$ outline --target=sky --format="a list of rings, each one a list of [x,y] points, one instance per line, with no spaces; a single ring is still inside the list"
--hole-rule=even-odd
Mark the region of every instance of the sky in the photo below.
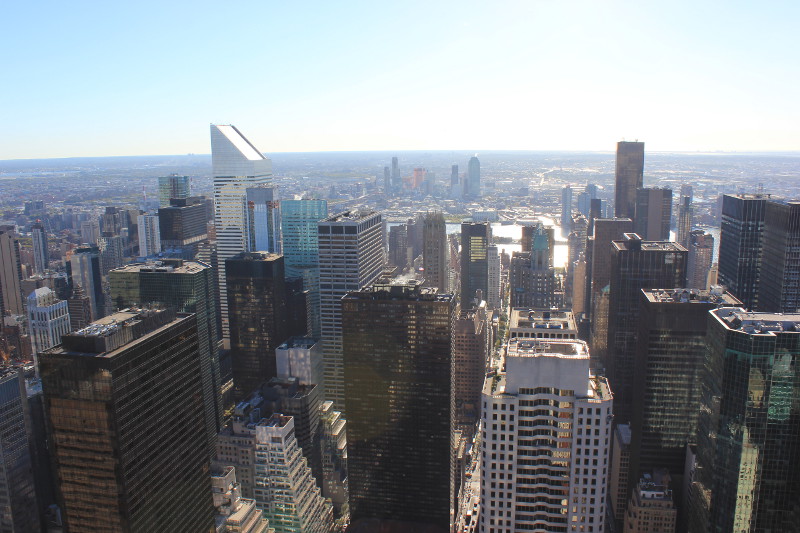
[[[800,2],[702,1],[442,1],[202,1],[76,2],[7,0],[0,7],[0,159],[210,153],[209,123],[234,124],[263,152],[402,150],[546,150],[613,151],[618,140],[642,140],[648,151],[800,151],[800,30]]]

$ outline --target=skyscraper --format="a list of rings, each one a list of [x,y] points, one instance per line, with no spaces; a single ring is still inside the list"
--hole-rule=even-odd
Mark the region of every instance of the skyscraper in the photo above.
[[[620,141],[617,145],[615,180],[615,218],[634,218],[635,213],[636,195],[636,190],[643,187],[644,147],[644,142],[632,142]]]
[[[224,343],[229,344],[230,340],[225,268],[226,260],[244,251],[249,251],[249,239],[246,194],[246,188],[271,184],[272,162],[259,151],[233,125],[211,125],[212,171],[213,172],[217,250],[219,267],[218,272],[222,334]]]
[[[439,294],[435,288],[423,288],[419,281],[405,284],[374,285],[363,290],[347,294],[342,301],[342,326],[346,411],[348,415],[348,459],[351,519],[354,524],[366,519],[390,520],[433,525],[446,530],[449,524],[450,494],[451,371],[452,328],[456,304],[453,295]]]
[[[7,311],[13,314],[24,314],[21,286],[22,274],[19,244],[13,226],[0,226],[0,314],[4,315]]]
[[[28,329],[35,359],[38,352],[48,349],[60,343],[61,337],[65,334],[70,332],[70,318],[67,301],[58,299],[53,291],[47,287],[42,287],[33,291],[27,298]]]
[[[523,237],[526,241],[523,245],[523,249],[528,248],[527,252],[513,252],[510,267],[509,279],[510,291],[510,307],[544,307],[548,308],[561,305],[561,298],[556,294],[557,282],[553,264],[554,254],[554,228],[539,223],[528,231],[528,227],[523,227]]]
[[[170,199],[185,199],[190,197],[191,193],[190,187],[191,183],[189,176],[181,176],[176,174],[172,174],[168,176],[163,176],[158,178],[159,203],[159,207],[163,208],[171,206]]]
[[[676,238],[677,242],[688,248],[690,243],[690,233],[692,230],[693,214],[692,197],[683,194],[683,186],[679,202]]]
[[[487,290],[485,294],[485,299],[490,309],[499,309],[501,306],[502,295],[501,294],[501,261],[497,245],[492,244],[487,247]]]
[[[24,380],[21,370],[0,367],[0,418],[3,422],[0,426],[0,531],[9,532],[33,532],[40,531],[40,527],[34,481],[31,451],[31,439],[32,431]]]
[[[328,216],[327,200],[283,200],[281,207],[283,247],[286,276],[290,278],[302,278],[304,287],[308,292],[309,303],[308,307],[309,333],[316,338],[321,337],[319,278],[319,255],[318,222]]]
[[[632,416],[635,355],[638,335],[639,305],[641,289],[668,287],[683,287],[686,281],[687,250],[677,243],[642,241],[636,233],[627,233],[623,241],[613,241],[613,256],[609,290],[608,349],[603,361],[608,379],[615,386],[615,415],[620,423],[628,422]]]
[[[277,375],[275,349],[287,339],[287,300],[283,256],[266,252],[245,252],[226,260],[226,283],[230,313],[231,348],[235,396],[238,401],[247,396],[261,384]]]
[[[758,309],[758,295],[761,276],[763,245],[763,235],[767,196],[759,194],[753,195],[724,195],[722,200],[722,216],[720,232],[718,281],[723,285],[750,310]]]
[[[282,253],[281,240],[281,220],[280,203],[277,197],[276,188],[271,186],[261,186],[259,187],[247,187],[246,194],[250,242],[248,249],[254,251],[265,251],[278,254]]]
[[[74,293],[76,286],[81,287],[85,296],[89,298],[92,319],[95,320],[106,315],[105,302],[105,296],[103,290],[99,248],[90,246],[84,246],[73,250],[68,266],[68,275]]]
[[[372,211],[346,211],[326,218],[318,223],[319,242],[320,294],[321,324],[325,371],[324,398],[333,401],[336,409],[344,410],[344,380],[342,352],[341,298],[349,292],[358,291],[374,282],[380,275],[384,267],[383,221],[380,213]]]
[[[562,237],[568,236],[572,228],[572,188],[568,185],[562,188],[561,203],[561,233]]]
[[[702,230],[693,230],[689,235],[687,273],[687,287],[694,289],[706,289],[709,271],[712,265],[713,257],[714,238],[712,234],[706,233]]]
[[[468,309],[474,307],[473,303],[476,298],[476,291],[481,290],[482,299],[486,299],[488,284],[488,247],[491,242],[491,226],[487,223],[477,223],[463,222],[461,226],[461,305],[462,309]]]
[[[659,468],[666,468],[675,483],[678,493],[682,493],[686,444],[696,442],[697,430],[697,416],[700,410],[701,385],[706,361],[706,336],[709,311],[721,307],[738,306],[740,302],[717,287],[711,291],[676,289],[643,289],[640,293],[639,305],[640,309],[638,340],[635,350],[631,458],[631,479],[638,479],[646,472]]]
[[[634,231],[645,240],[656,241],[668,241],[670,237],[670,232],[672,209],[672,190],[665,188],[638,188],[636,192],[636,199],[634,219]]]
[[[480,198],[481,194],[480,162],[476,155],[468,160],[467,174],[464,180],[464,195],[467,197],[476,198]]]
[[[197,243],[208,238],[206,208],[204,196],[185,199],[172,199],[169,205],[158,209],[160,238],[163,249],[190,247],[196,252]]]
[[[176,315],[170,311],[126,310],[97,321],[87,328],[62,337],[62,344],[40,354],[42,385],[54,467],[60,483],[60,506],[66,528],[71,531],[170,531],[191,533],[211,530],[214,524],[209,472],[208,439],[203,427],[202,376],[195,315]]]
[[[391,164],[391,181],[392,187],[394,194],[399,193],[402,188],[401,176],[400,174],[398,158],[396,157],[392,157]]]
[[[764,311],[786,313],[800,313],[800,201],[787,202],[769,201],[766,205],[764,224],[762,269],[759,282],[758,309]]]
[[[459,316],[454,320],[453,347],[453,393],[455,413],[454,424],[463,431],[472,433],[474,426],[480,415],[480,400],[483,383],[489,363],[491,335],[489,329],[486,305],[484,301],[478,308],[461,311]]]
[[[160,234],[159,219],[157,215],[151,215],[143,214],[138,216],[137,220],[139,239],[139,256],[144,257],[153,256],[161,252],[161,241]]]
[[[440,211],[426,213],[423,223],[423,265],[425,282],[426,286],[437,287],[440,292],[447,292],[448,267],[447,259],[446,227],[444,217]]]
[[[31,230],[34,261],[34,269],[35,273],[40,274],[44,273],[49,267],[48,243],[47,234],[42,224],[38,222],[33,224]]]
[[[231,401],[228,397],[231,384],[224,379],[220,368],[218,323],[215,296],[215,276],[212,268],[205,263],[175,259],[165,259],[159,262],[144,264],[131,264],[110,272],[109,277],[112,305],[119,309],[144,305],[158,304],[186,313],[196,314],[198,345],[202,375],[203,407],[209,444],[213,447],[215,437],[221,426],[225,408]]]
[[[797,422],[800,408],[797,384],[800,380],[799,314],[749,313],[740,308],[724,308],[710,311],[708,331],[708,360],[704,377],[697,446],[697,467],[690,497],[690,531],[734,532],[797,531],[797,502],[800,497],[796,476],[797,466],[800,462],[800,433]]]
[[[485,434],[481,440],[481,503],[479,531],[483,533],[525,531],[570,531],[570,526],[582,527],[584,531],[605,531],[604,525],[608,492],[609,456],[612,416],[612,395],[607,379],[590,374],[588,347],[584,341],[559,339],[543,341],[517,338],[509,342],[504,372],[486,378],[483,391],[482,424]]]

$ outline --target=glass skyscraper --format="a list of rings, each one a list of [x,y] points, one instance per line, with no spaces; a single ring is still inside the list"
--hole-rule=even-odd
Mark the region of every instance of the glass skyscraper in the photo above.
[[[302,278],[304,287],[308,294],[309,333],[315,338],[321,337],[320,315],[318,222],[328,217],[327,200],[284,200],[281,205],[283,249],[286,277],[291,278]]]

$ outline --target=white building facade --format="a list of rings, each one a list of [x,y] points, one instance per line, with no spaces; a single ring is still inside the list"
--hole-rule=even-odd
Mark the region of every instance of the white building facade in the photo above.
[[[42,287],[33,291],[27,298],[28,326],[34,357],[40,352],[59,344],[63,335],[70,332],[70,318],[68,310],[68,302],[57,298],[55,293],[49,287]]]
[[[488,274],[487,277],[487,293],[486,298],[487,306],[491,309],[499,309],[502,303],[501,286],[501,261],[497,245],[492,244],[487,247]]]
[[[157,215],[148,215],[144,214],[137,217],[139,244],[139,256],[143,257],[147,257],[155,255],[161,252],[161,244],[159,219]]]
[[[606,532],[605,516],[612,418],[612,396],[606,378],[590,375],[589,352],[585,342],[577,340],[554,340],[512,339],[509,344],[504,373],[486,377],[482,399],[481,487],[480,531],[484,533],[507,533],[529,531],[565,532]]]
[[[211,142],[215,216],[214,221],[216,229],[219,282],[219,293],[223,341],[225,346],[230,347],[229,335],[228,302],[226,286],[225,260],[245,251],[250,251],[250,239],[246,193],[248,187],[268,186],[271,182],[272,170],[271,161],[260,152],[232,125],[211,125]]]

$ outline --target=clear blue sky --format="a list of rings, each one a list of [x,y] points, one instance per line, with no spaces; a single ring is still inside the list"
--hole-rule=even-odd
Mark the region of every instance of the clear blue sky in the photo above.
[[[520,1],[322,1],[318,2],[238,1],[80,2],[7,0],[0,9],[0,73],[0,159],[82,156],[209,153],[209,123],[234,123],[261,151],[448,149],[613,150],[617,140],[644,140],[648,150],[800,150],[800,2]]]

